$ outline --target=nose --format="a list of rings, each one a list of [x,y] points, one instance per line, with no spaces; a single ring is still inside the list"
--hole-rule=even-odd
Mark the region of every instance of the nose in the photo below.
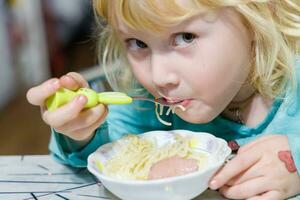
[[[152,54],[151,61],[152,80],[156,87],[162,89],[169,89],[175,87],[179,84],[180,80],[176,68],[176,59],[174,63],[174,59],[170,58],[173,56],[166,54],[162,54],[156,53],[158,54]]]

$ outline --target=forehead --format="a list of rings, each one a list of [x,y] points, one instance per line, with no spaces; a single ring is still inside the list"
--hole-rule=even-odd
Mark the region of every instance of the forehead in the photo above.
[[[196,5],[194,0],[163,0],[165,1],[157,0],[134,0],[130,1],[122,1],[123,4],[116,3],[112,6],[113,10],[111,10],[111,24],[114,29],[122,29],[125,27],[138,31],[140,30],[159,33],[165,30],[175,26],[192,17],[201,13],[207,12],[208,8],[197,4]],[[120,0],[113,2],[119,2]]]
[[[118,34],[125,35],[134,34],[138,35],[148,33],[148,34],[161,35],[167,34],[184,30],[197,27],[202,29],[213,23],[217,20],[219,15],[221,12],[221,10],[217,11],[219,12],[215,12],[201,13],[197,15],[191,17],[179,22],[179,23],[165,27],[163,30],[159,31],[152,30],[146,29],[147,30],[141,29],[136,29],[128,26],[125,22],[121,21],[118,22],[118,26],[116,27],[116,31]]]

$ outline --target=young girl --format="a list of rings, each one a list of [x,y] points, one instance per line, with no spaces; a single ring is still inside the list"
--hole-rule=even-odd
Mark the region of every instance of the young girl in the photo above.
[[[166,1],[144,0],[94,0],[94,7],[100,18],[103,30],[100,36],[100,57],[107,74],[107,78],[114,89],[134,95],[151,95],[156,98],[163,97],[170,102],[179,102],[186,110],[176,109],[176,115],[162,116],[164,121],[173,122],[170,127],[159,122],[156,117],[154,104],[138,101],[131,104],[107,107],[101,104],[89,109],[83,109],[87,101],[85,96],[80,95],[71,102],[52,112],[47,111],[44,107],[45,99],[62,87],[74,90],[80,87],[88,87],[87,83],[78,73],[70,73],[62,77],[49,80],[29,90],[27,96],[30,103],[41,106],[43,120],[53,128],[50,149],[56,158],[64,163],[79,167],[86,167],[86,157],[104,143],[115,140],[128,133],[141,133],[152,130],[183,129],[208,132],[228,140],[236,140],[234,144],[242,146],[235,157],[224,166],[213,178],[210,183],[210,189],[218,189],[226,197],[232,199],[283,199],[300,194],[300,92],[300,72],[296,57],[299,53],[300,2],[296,0],[273,1],[269,0],[250,0],[246,1],[236,0],[174,0]],[[138,106],[151,109],[134,109]]]

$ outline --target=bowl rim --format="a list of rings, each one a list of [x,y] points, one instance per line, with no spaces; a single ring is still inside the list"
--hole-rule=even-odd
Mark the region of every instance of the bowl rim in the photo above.
[[[226,153],[227,155],[221,160],[217,160],[216,164],[215,165],[211,165],[207,167],[202,170],[198,170],[194,172],[188,174],[177,176],[159,179],[149,180],[126,180],[114,178],[105,175],[96,170],[91,163],[91,160],[96,156],[96,152],[103,146],[100,147],[94,152],[88,156],[88,163],[87,167],[89,171],[99,178],[101,180],[118,183],[120,184],[137,185],[150,185],[163,184],[171,182],[175,182],[180,181],[184,179],[191,179],[205,173],[219,169],[225,162],[230,155],[231,154],[231,150],[229,146],[225,145],[226,149],[227,149]],[[208,136],[224,144],[228,143],[223,139],[206,132],[199,132],[187,130],[179,129],[175,129],[177,130],[158,130],[145,132],[141,134],[137,134],[139,135],[150,134],[154,134],[158,132],[170,132],[175,133],[180,132],[180,133],[184,132],[188,134],[203,134]],[[112,143],[111,141],[110,143],[106,143],[108,144]]]

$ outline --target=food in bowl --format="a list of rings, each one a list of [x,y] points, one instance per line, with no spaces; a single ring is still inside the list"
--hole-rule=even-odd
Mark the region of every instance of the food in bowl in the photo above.
[[[102,146],[88,158],[88,169],[92,173],[101,181],[104,186],[114,194],[124,200],[154,200],[186,200],[191,199],[199,195],[207,189],[209,180],[213,175],[223,164],[231,152],[227,142],[210,134],[202,132],[195,132],[183,130],[175,130],[171,131],[153,131],[134,136],[130,135],[114,142],[109,143]],[[145,152],[151,152],[149,155]],[[141,155],[140,151],[144,152]]]
[[[140,180],[157,179],[181,175],[187,174],[203,168],[206,162],[206,155],[202,152],[194,148],[196,142],[196,138],[191,136],[183,136],[177,133],[170,135],[169,141],[162,145],[153,137],[152,138],[142,137],[135,135],[127,135],[117,141],[112,143],[112,147],[113,151],[117,152],[103,163],[103,161],[97,160],[96,161],[98,168],[103,174],[111,177],[126,180]]]
[[[157,179],[166,178],[170,177],[183,175],[197,171],[199,167],[197,160],[192,158],[183,158],[177,155],[171,157],[165,158],[153,164],[150,169],[148,176],[148,180],[152,180]]]

